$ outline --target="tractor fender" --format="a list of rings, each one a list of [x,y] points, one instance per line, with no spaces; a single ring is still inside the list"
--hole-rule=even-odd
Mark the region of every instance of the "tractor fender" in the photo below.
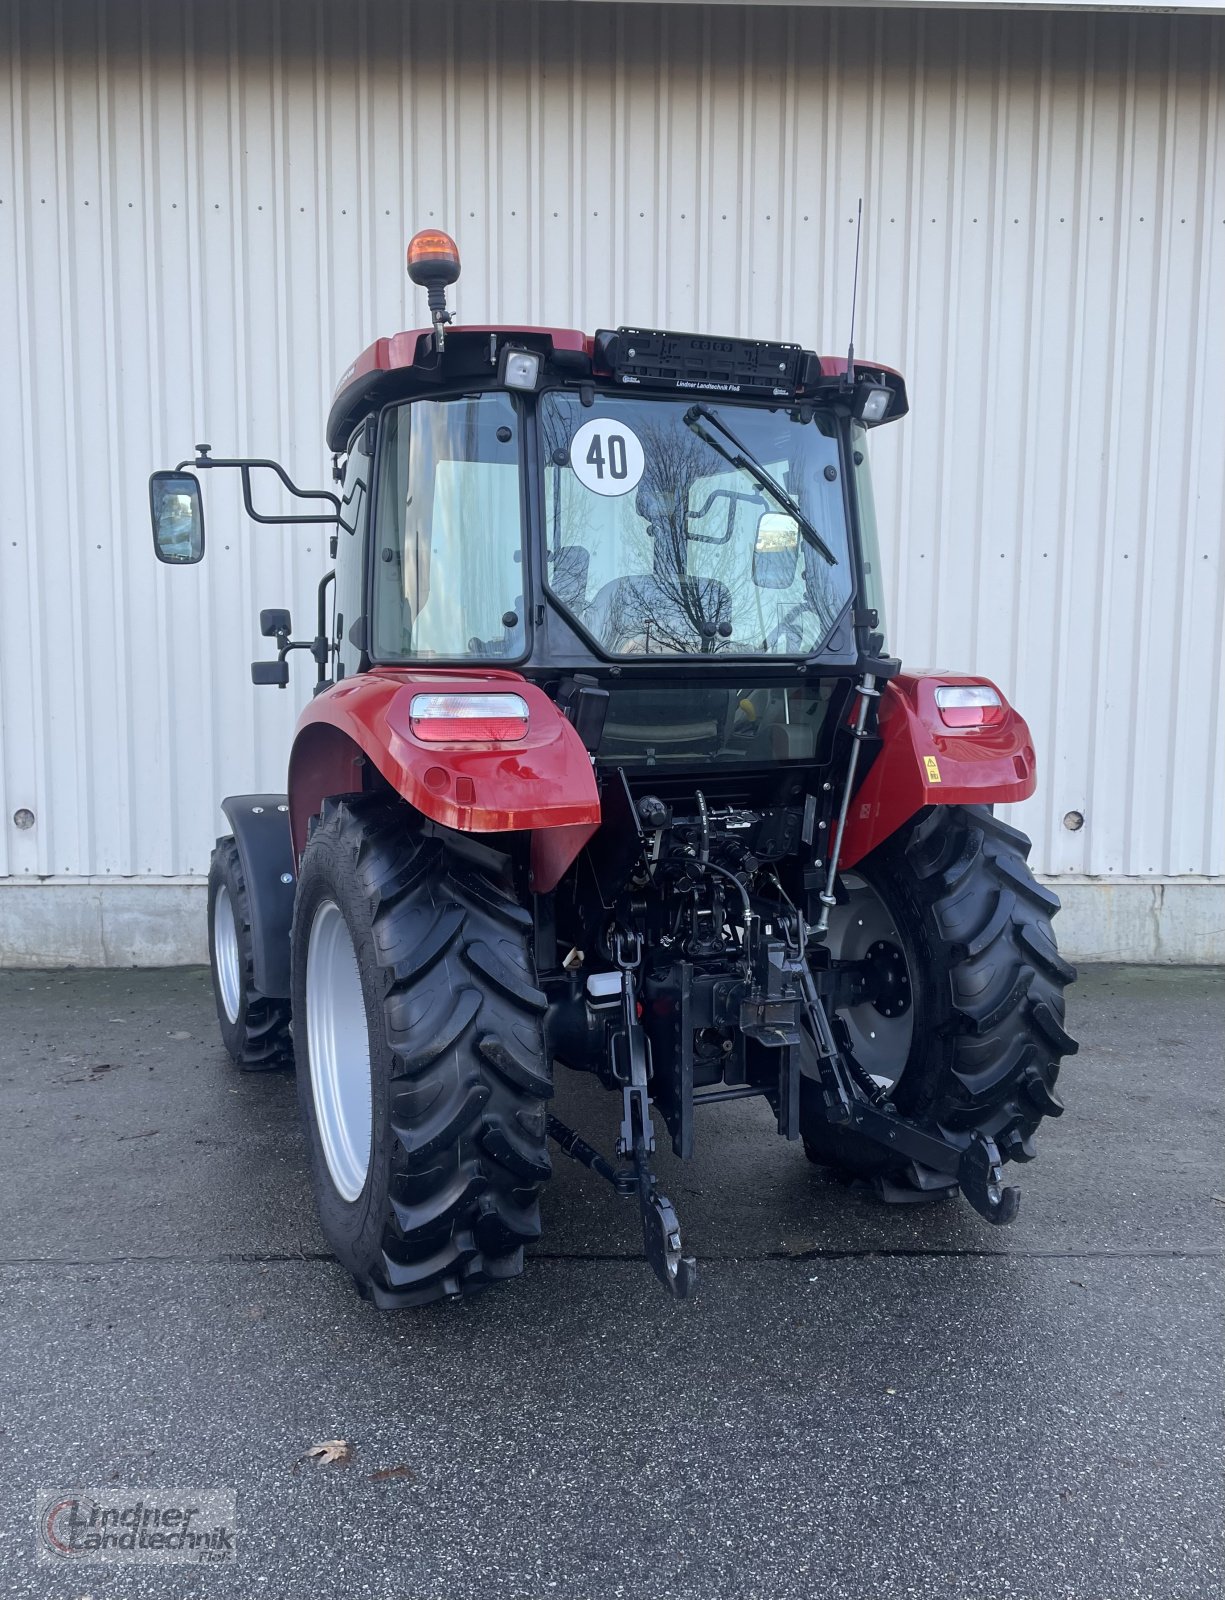
[[[839,860],[840,868],[853,866],[926,806],[1016,802],[1032,795],[1036,784],[1036,761],[1029,727],[990,679],[979,676],[927,672],[899,674],[884,686],[878,708],[878,733],[883,744],[851,800]],[[952,728],[943,723],[934,693],[942,685],[977,685],[994,687],[1005,710],[1002,722],[969,730]]]
[[[514,672],[496,669],[470,671],[375,668],[327,688],[310,702],[299,719],[289,763],[289,806],[294,855],[300,861],[311,816],[318,814],[324,796],[361,789],[360,760],[363,756],[419,814],[443,826],[463,832],[531,832],[533,887],[541,893],[553,888],[600,823],[600,806],[591,759],[573,726],[543,691]],[[500,692],[519,694],[530,709],[526,736],[506,742],[426,742],[414,735],[409,710],[416,693]]]
[[[288,796],[281,794],[252,794],[226,797],[220,806],[232,830],[239,856],[250,908],[253,975],[254,988],[266,998],[284,999],[290,996],[290,936],[296,884],[296,874],[289,822]]]

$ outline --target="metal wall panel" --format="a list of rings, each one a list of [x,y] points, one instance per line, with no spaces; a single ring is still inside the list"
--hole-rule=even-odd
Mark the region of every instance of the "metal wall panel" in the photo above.
[[[1016,809],[1046,872],[1167,877],[1225,870],[1222,529],[1225,524],[1225,22],[1212,18],[498,3],[113,3],[15,0],[0,13],[0,424],[10,464],[0,517],[0,875],[191,876],[205,871],[223,792],[279,786],[305,667],[289,693],[251,688],[258,605],[290,602],[305,625],[324,555],[318,534],[246,526],[233,485],[207,481],[210,559],[190,572],[159,568],[148,547],[145,475],[207,439],[217,451],[279,455],[300,482],[325,480],[322,421],[335,376],[372,337],[421,320],[402,269],[405,238],[431,221],[458,235],[466,268],[456,296],[461,318],[584,325],[622,321],[795,339],[837,352],[847,343],[856,197],[866,200],[858,350],[903,368],[911,385],[913,416],[875,436],[893,642],[909,662],[973,668],[997,677],[1031,719],[1041,758],[1040,797]]]

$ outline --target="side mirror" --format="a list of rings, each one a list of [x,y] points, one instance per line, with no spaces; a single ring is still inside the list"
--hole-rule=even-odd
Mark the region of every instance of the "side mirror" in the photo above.
[[[289,680],[289,669],[287,661],[282,658],[269,661],[261,660],[251,663],[251,674],[253,683],[258,686],[270,686],[287,687]]]
[[[799,525],[794,517],[785,513],[763,512],[758,521],[752,567],[753,582],[759,587],[782,589],[789,588],[794,582],[798,558],[799,536]]]
[[[149,482],[150,508],[155,554],[160,561],[170,564],[195,564],[203,560],[205,545],[204,520],[199,480],[194,474],[164,471],[152,473]]]
[[[280,632],[288,636],[292,631],[291,612],[286,608],[266,608],[260,610],[260,632],[263,637],[276,637]]]

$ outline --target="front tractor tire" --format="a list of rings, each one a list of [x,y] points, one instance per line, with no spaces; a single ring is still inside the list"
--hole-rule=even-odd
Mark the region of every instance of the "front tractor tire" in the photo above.
[[[1075,969],[1058,955],[1051,924],[1059,898],[1035,880],[1027,863],[1030,840],[982,807],[930,807],[842,877],[841,903],[831,917],[829,945],[833,960],[860,963],[870,976],[869,999],[834,1014],[838,1041],[903,1116],[934,1132],[942,1129],[955,1136],[976,1131],[994,1140],[1003,1160],[1029,1161],[1035,1154],[1033,1136],[1044,1116],[1059,1116],[1064,1109],[1054,1089],[1062,1058],[1078,1048],[1065,1029],[1064,989],[1076,978]],[[836,1172],[873,1180],[887,1198],[900,1199],[944,1186],[880,1146],[823,1120],[818,1087],[805,1076],[801,1086],[801,1133],[809,1159]]]
[[[219,1026],[225,1047],[238,1066],[249,1072],[285,1067],[292,1061],[289,1000],[264,996],[255,988],[250,900],[237,845],[232,835],[219,838],[211,859],[208,883],[207,919],[211,974]]]
[[[535,982],[531,915],[519,904],[509,862],[493,852],[422,832],[406,805],[379,796],[350,796],[326,801],[302,858],[292,934],[294,1033],[299,1095],[308,1136],[313,1187],[324,1234],[363,1295],[387,1309],[464,1295],[522,1272],[525,1245],[540,1235],[539,1194],[551,1170],[546,1144],[546,1102],[553,1088],[542,1035],[546,998]]]

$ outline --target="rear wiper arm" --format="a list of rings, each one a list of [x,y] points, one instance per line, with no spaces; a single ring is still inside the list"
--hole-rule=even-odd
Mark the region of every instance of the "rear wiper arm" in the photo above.
[[[793,517],[806,538],[830,565],[838,565],[838,558],[803,514],[798,505],[781,484],[755,459],[712,407],[698,403],[691,406],[682,420],[713,449],[732,465],[746,470],[766,492],[772,496],[785,512]],[[736,454],[731,453],[705,430],[698,426],[699,420],[704,420],[719,430],[735,448]]]

